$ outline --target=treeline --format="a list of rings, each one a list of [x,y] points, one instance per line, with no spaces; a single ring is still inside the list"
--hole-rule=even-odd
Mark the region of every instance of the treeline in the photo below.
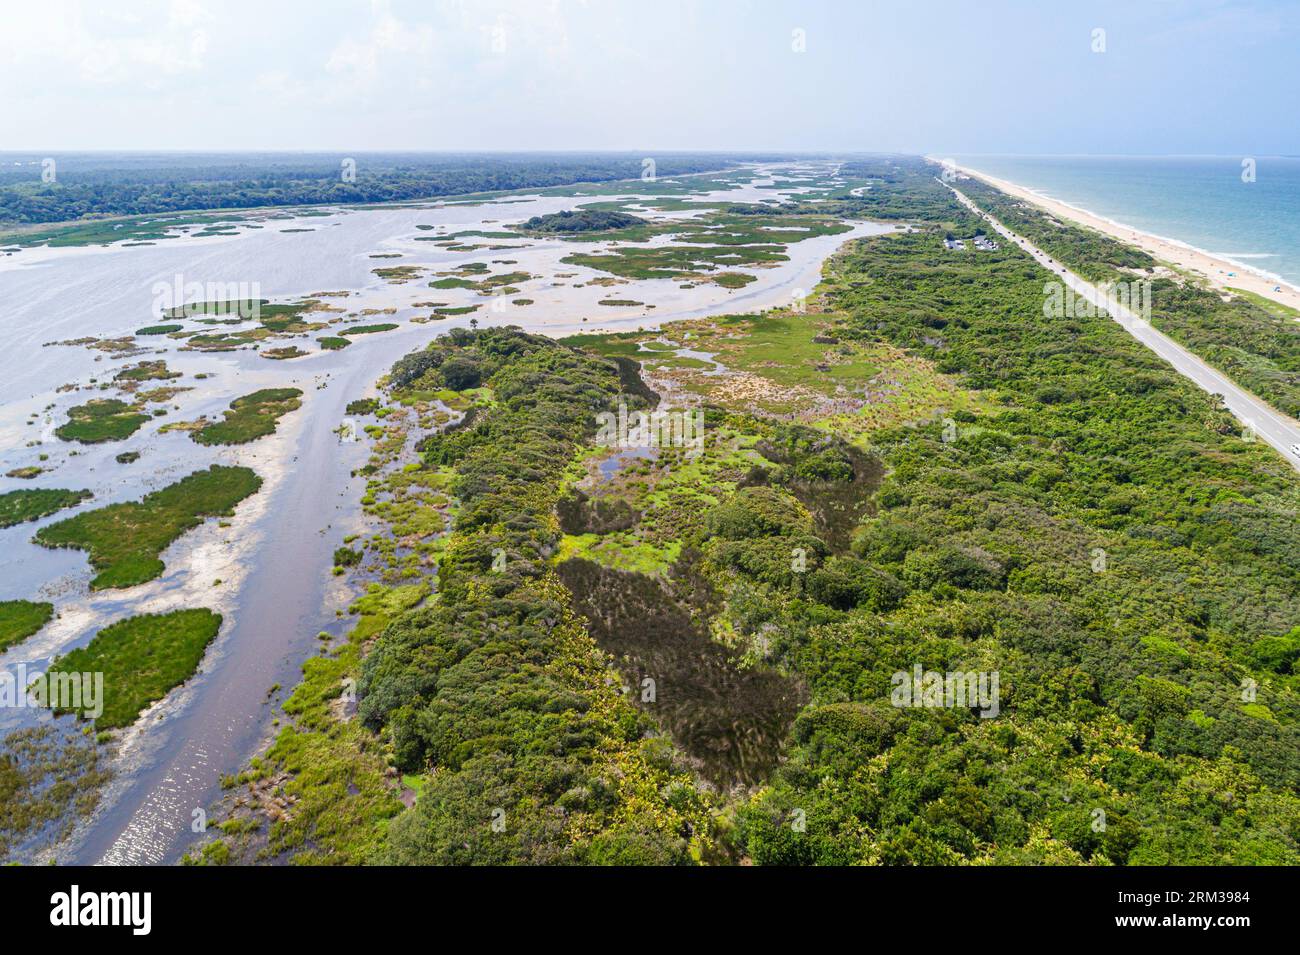
[[[0,172],[0,224],[55,223],[93,217],[274,206],[386,202],[425,199],[469,193],[544,187],[637,178],[642,172],[642,158],[622,155],[525,154],[500,156],[466,155],[360,154],[354,156],[226,155],[135,157],[54,157],[55,182],[42,182],[41,158],[29,157]],[[729,167],[736,158],[709,154],[672,154],[655,158],[659,176],[680,175]]]

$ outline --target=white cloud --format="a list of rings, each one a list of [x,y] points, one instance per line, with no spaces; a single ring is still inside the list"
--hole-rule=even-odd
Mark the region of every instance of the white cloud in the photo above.
[[[326,69],[332,73],[344,75],[360,85],[370,87],[379,78],[381,62],[385,64],[403,57],[431,57],[435,47],[434,31],[427,24],[410,24],[394,16],[386,3],[377,2],[372,4],[375,18],[369,34],[361,41],[346,36],[334,49],[326,61]]]
[[[40,4],[23,4],[6,11],[4,28],[0,33],[0,60],[11,70],[38,69],[59,71],[63,77],[98,84],[154,84],[160,75],[168,76],[203,69],[208,51],[208,34],[201,25],[213,17],[198,0],[174,0],[167,4],[155,2],[152,10],[134,10],[131,15],[76,0],[51,0]]]

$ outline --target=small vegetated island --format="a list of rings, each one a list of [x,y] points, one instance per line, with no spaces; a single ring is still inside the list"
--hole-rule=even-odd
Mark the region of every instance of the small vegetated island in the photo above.
[[[275,432],[279,418],[301,406],[302,390],[295,388],[262,389],[234,400],[222,421],[212,423],[190,433],[192,439],[201,445],[229,445],[245,443]]]
[[[22,489],[0,494],[0,529],[47,516],[91,497],[91,492],[86,490],[45,489]]]
[[[649,224],[646,219],[627,213],[612,211],[579,209],[532,217],[519,226],[522,231],[546,235],[558,235],[612,231]]]
[[[35,602],[24,600],[0,601],[0,652],[21,642],[41,630],[53,616],[53,604],[46,602]]]
[[[49,670],[49,675],[81,673],[103,673],[102,713],[93,719],[96,730],[102,731],[129,726],[147,706],[165,697],[169,691],[187,680],[198,668],[208,644],[215,638],[222,621],[222,616],[208,609],[187,609],[163,614],[147,614],[120,621],[100,630],[87,646],[72,651],[56,660]],[[37,694],[45,689],[42,680],[37,680]],[[75,712],[55,707],[56,712]]]
[[[69,421],[55,429],[55,434],[63,440],[89,444],[123,440],[137,431],[150,417],[135,406],[118,399],[96,399],[85,404],[70,408],[68,412]]]
[[[158,577],[166,567],[159,556],[173,541],[208,517],[230,515],[236,505],[259,489],[262,481],[250,468],[215,465],[204,471],[197,471],[178,482],[144,497],[141,501],[113,504],[40,528],[34,542],[49,547],[68,547],[88,550],[92,566],[99,572],[90,583],[92,590],[135,586]]]

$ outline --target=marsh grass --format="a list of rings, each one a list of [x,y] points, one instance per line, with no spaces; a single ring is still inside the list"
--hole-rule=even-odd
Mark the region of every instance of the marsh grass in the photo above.
[[[236,504],[260,489],[261,479],[249,468],[214,465],[205,471],[197,471],[178,482],[146,496],[141,501],[114,504],[81,514],[38,530],[34,542],[51,548],[66,547],[88,550],[92,566],[100,573],[90,582],[91,590],[128,587],[152,580],[162,573],[165,565],[159,556],[174,540],[209,516],[230,516]]]
[[[213,423],[190,433],[195,442],[205,445],[229,445],[246,443],[275,432],[279,418],[301,406],[302,390],[294,388],[262,389],[234,400],[222,421]]]
[[[20,489],[0,495],[0,528],[10,527],[20,523],[35,520],[76,504],[92,496],[91,491],[85,490],[44,489]]]
[[[123,440],[135,432],[149,419],[149,415],[139,412],[136,407],[118,399],[91,400],[86,404],[68,409],[69,421],[56,429],[55,434],[63,440],[89,444]]]
[[[114,376],[113,381],[138,382],[157,380],[168,380],[181,377],[181,373],[170,371],[164,360],[143,361],[133,366],[126,367],[118,371]]]
[[[762,266],[789,260],[783,246],[775,244],[745,246],[681,246],[617,247],[605,253],[575,253],[564,257],[561,261],[566,264],[588,267],[626,278],[638,279],[710,277],[710,273],[721,267]],[[743,273],[726,272],[712,277],[735,276]],[[725,281],[740,281],[728,277]]]
[[[259,354],[261,357],[274,360],[287,360],[306,356],[308,352],[296,346],[287,346],[260,350]]]
[[[99,749],[81,734],[46,725],[17,730],[6,735],[0,743],[0,842],[0,861],[6,861],[13,844],[23,842],[46,829],[52,838],[61,838],[69,832],[76,818],[89,814],[98,803],[99,793],[112,775],[100,767]]]
[[[222,616],[207,609],[187,609],[164,614],[147,614],[126,619],[102,629],[86,647],[76,649],[56,660],[49,673],[104,673],[103,712],[94,721],[96,729],[102,731],[131,725],[146,707],[166,696],[169,691],[187,680],[198,668],[208,644],[215,638],[222,621]]]
[[[0,601],[0,652],[19,643],[37,632],[47,624],[53,615],[53,604],[46,602],[34,602],[23,600]]]

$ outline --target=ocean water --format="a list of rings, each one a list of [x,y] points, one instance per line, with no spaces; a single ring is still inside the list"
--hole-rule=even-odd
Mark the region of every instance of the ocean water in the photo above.
[[[1254,182],[1243,181],[1243,157],[1128,157],[959,155],[951,157],[962,165],[1014,183],[1140,231],[1181,242],[1295,286],[1300,286],[1300,157],[1254,157]]]

